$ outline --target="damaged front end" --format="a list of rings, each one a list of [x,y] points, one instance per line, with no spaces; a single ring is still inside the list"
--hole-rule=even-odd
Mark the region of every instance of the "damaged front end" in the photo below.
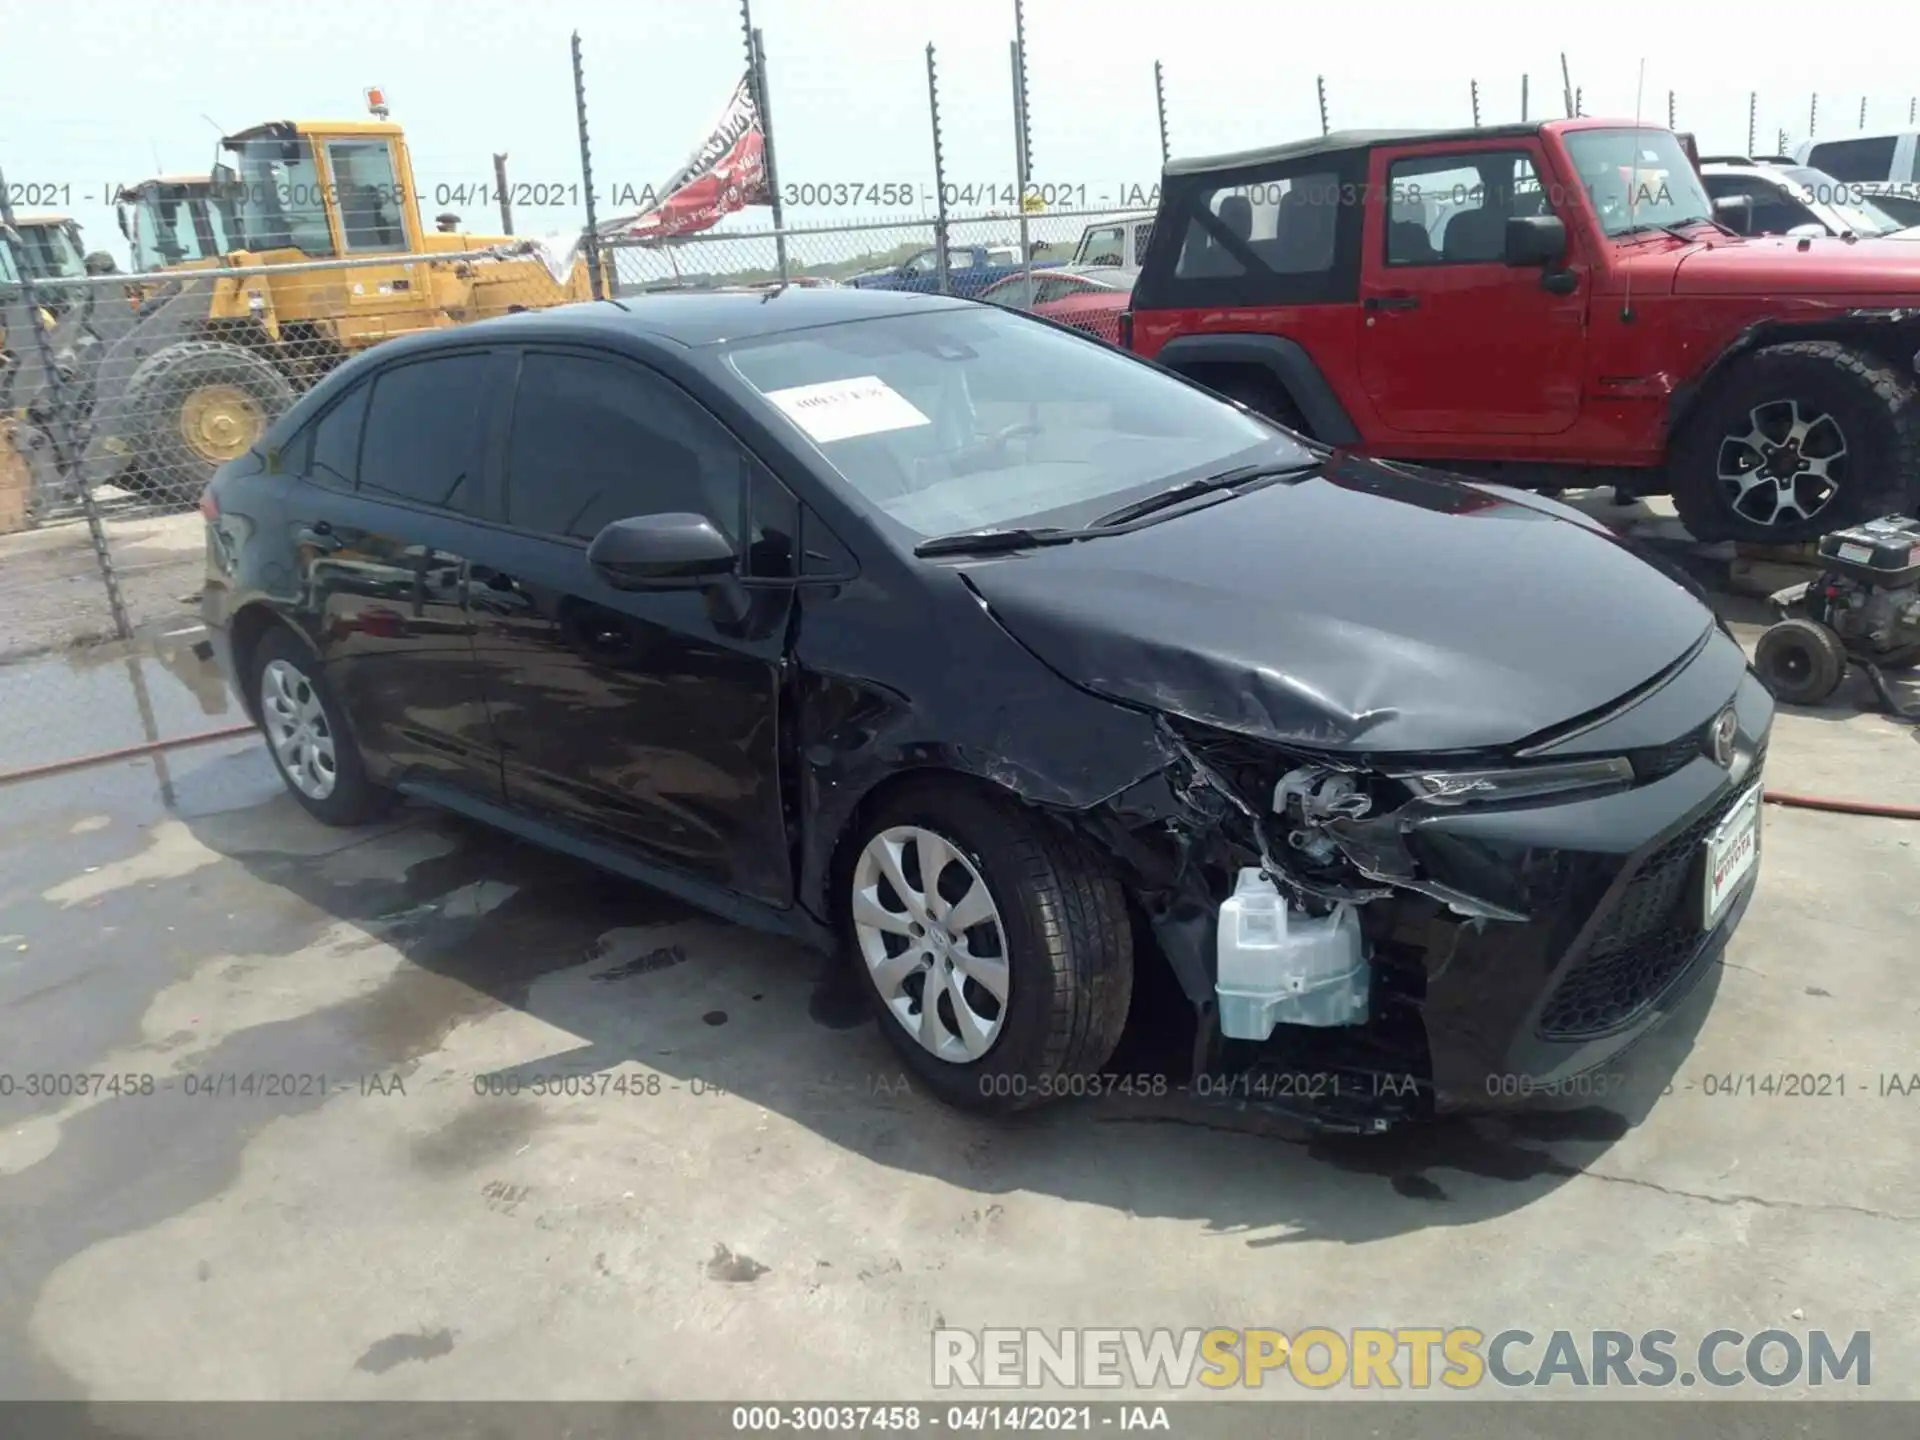
[[[1169,765],[1086,820],[1132,874],[1143,914],[1198,1017],[1190,1083],[1197,1095],[1295,1112],[1324,1128],[1370,1131],[1488,1102],[1517,1065],[1545,1086],[1614,1055],[1666,999],[1703,944],[1639,965],[1640,934],[1621,930],[1603,962],[1635,970],[1554,1035],[1555,993],[1568,987],[1567,966],[1593,954],[1607,905],[1650,903],[1678,915],[1698,836],[1672,841],[1681,864],[1657,895],[1633,897],[1637,847],[1619,854],[1620,838],[1667,829],[1657,814],[1694,803],[1671,793],[1651,807],[1629,792],[1653,776],[1627,756],[1432,764],[1381,762],[1246,737],[1175,717],[1155,721]]]

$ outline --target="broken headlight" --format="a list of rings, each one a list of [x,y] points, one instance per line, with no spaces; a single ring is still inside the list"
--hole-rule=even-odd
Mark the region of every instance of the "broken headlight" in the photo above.
[[[1407,786],[1418,799],[1432,806],[1454,806],[1552,797],[1563,797],[1627,788],[1634,780],[1634,768],[1624,756],[1482,770],[1420,770],[1393,772],[1390,777]]]

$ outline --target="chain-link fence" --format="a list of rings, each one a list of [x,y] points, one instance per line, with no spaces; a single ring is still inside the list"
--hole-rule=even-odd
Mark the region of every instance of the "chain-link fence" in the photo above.
[[[517,242],[513,247],[119,275],[44,278],[0,291],[0,707],[0,775],[56,760],[84,728],[48,697],[72,690],[76,651],[119,640],[144,656],[194,624],[205,567],[205,530],[196,502],[217,466],[244,454],[294,401],[342,361],[389,338],[592,298],[588,260]]]
[[[1126,306],[1139,256],[1151,231],[1152,215],[1140,211],[1076,210],[1021,215],[1001,213],[926,217],[851,225],[700,232],[669,241],[642,244],[614,241],[609,248],[619,296],[697,289],[766,287],[781,284],[780,252],[784,247],[786,284],[808,286],[838,285],[954,295],[1038,313],[1118,344],[1120,313]]]
[[[709,231],[662,244],[610,243],[594,258],[583,244],[561,255],[530,241],[500,248],[38,279],[0,293],[0,669],[0,696],[13,713],[12,729],[33,728],[44,709],[20,692],[26,670],[54,652],[180,633],[194,623],[205,564],[199,497],[217,466],[246,452],[297,398],[344,360],[389,338],[593,298],[596,257],[602,295],[628,297],[665,290],[779,285],[783,250],[787,284],[871,287],[960,296],[1037,312],[1117,344],[1133,270],[1152,218],[1139,212],[1065,211],[934,216],[858,225]],[[57,731],[31,753],[60,748]],[[0,775],[18,757],[0,752]]]

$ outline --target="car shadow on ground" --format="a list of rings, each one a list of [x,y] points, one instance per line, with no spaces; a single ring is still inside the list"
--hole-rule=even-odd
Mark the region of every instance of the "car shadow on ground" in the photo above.
[[[280,1034],[273,1053],[315,1068],[411,1066],[431,1055],[455,1026],[501,1006],[523,1011],[573,1037],[574,1045],[474,1079],[500,1094],[535,1076],[603,1074],[636,1060],[692,1093],[726,1094],[759,1106],[877,1164],[922,1174],[985,1196],[1025,1191],[1142,1215],[1188,1220],[1256,1247],[1314,1239],[1356,1244],[1426,1228],[1473,1224],[1533,1202],[1591,1167],[1653,1108],[1689,1050],[1720,979],[1717,964],[1601,1096],[1570,1096],[1557,1107],[1459,1117],[1384,1137],[1319,1135],[1284,1114],[1166,1094],[1072,1099],[1014,1117],[985,1118],[951,1110],[909,1081],[845,969],[788,943],[731,927],[618,878],[437,813],[411,810],[403,823],[451,837],[444,854],[343,884],[291,847],[279,848],[258,815],[218,813],[190,821],[195,839],[268,884],[296,894],[319,915],[367,929],[415,966],[381,991],[292,1023],[308,1035]],[[1114,1070],[1181,1075],[1188,1035],[1160,1022],[1185,1002],[1147,983]],[[461,1143],[487,1150],[486,1128],[513,1126],[514,1107],[479,1104]],[[313,823],[281,796],[279,826]],[[200,1062],[221,1071],[244,1067],[239,1054]]]

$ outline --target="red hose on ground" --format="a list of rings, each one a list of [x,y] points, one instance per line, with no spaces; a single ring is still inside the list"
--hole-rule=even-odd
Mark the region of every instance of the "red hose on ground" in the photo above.
[[[1763,795],[1764,802],[1790,808],[1802,808],[1835,813],[1904,820],[1920,820],[1920,807],[1891,805],[1826,797],[1802,795],[1784,791],[1766,790]]]
[[[129,759],[256,732],[256,727],[251,724],[243,724],[176,737],[0,773],[0,785],[46,777],[96,765]]]

